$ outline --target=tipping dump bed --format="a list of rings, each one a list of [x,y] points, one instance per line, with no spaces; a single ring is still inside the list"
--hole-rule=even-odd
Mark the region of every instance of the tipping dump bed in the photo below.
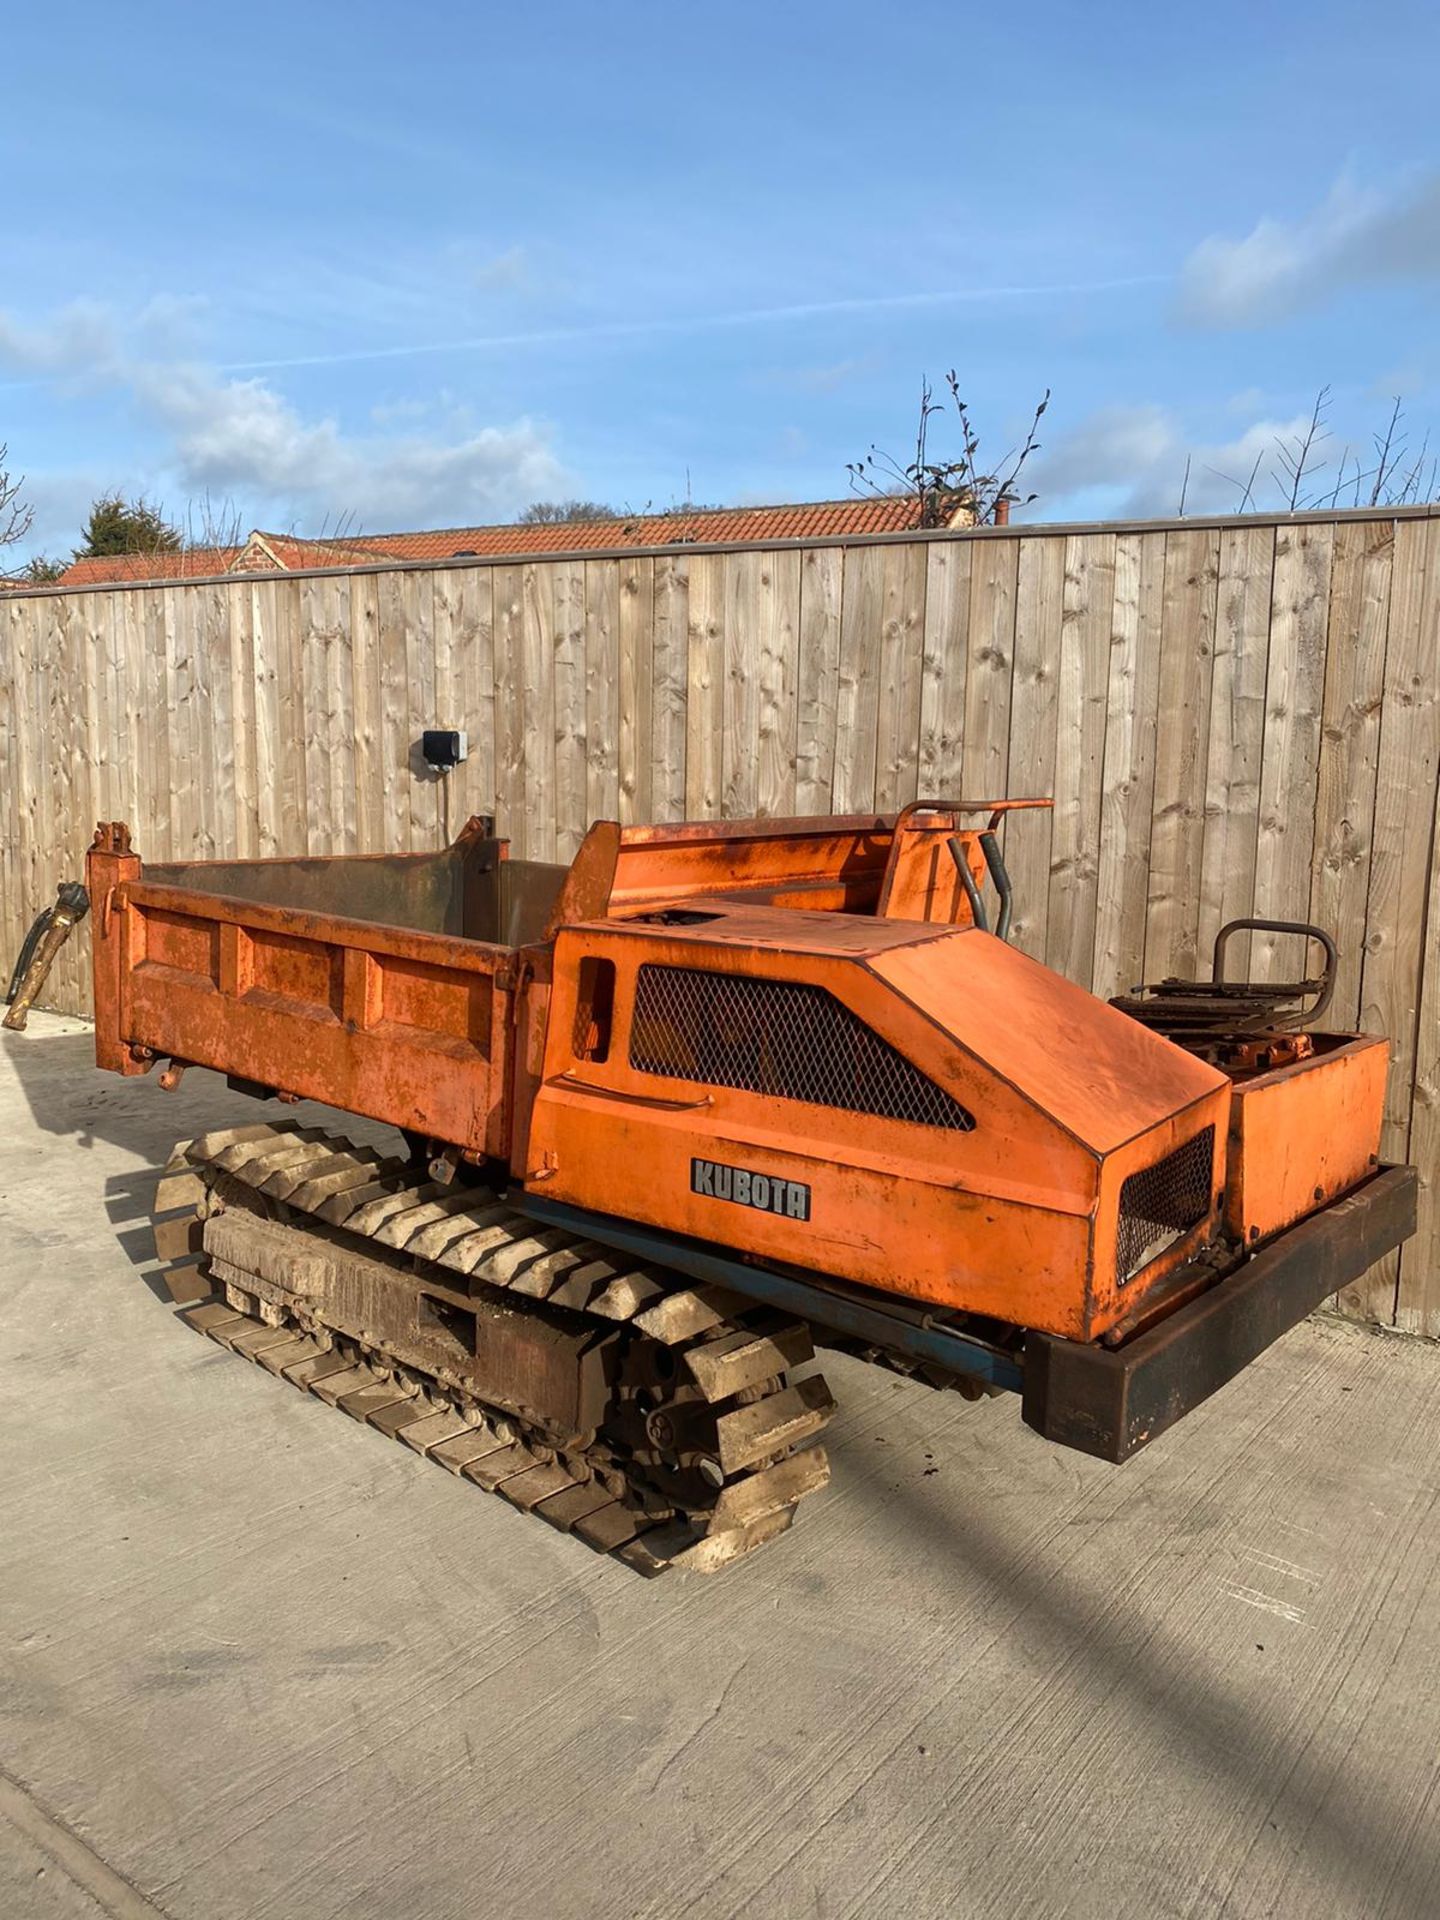
[[[477,830],[435,854],[188,863],[144,867],[130,852],[98,856],[118,871],[97,901],[97,1045],[102,1063],[137,1073],[156,1055],[199,1064],[289,1095],[312,1098],[479,1152],[503,1156],[514,950],[542,936],[566,869],[504,859],[500,842]]]

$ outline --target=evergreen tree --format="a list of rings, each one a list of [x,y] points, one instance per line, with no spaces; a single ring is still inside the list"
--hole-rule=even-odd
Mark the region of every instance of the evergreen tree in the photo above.
[[[94,502],[82,533],[83,545],[75,550],[76,559],[135,553],[166,553],[180,551],[182,542],[179,530],[165,521],[161,512],[141,497],[132,502],[116,491],[100,497]]]

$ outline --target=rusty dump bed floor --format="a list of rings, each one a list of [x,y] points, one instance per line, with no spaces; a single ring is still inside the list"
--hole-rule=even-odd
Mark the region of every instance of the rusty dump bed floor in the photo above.
[[[442,850],[417,854],[329,856],[203,862],[145,863],[145,883],[226,897],[254,904],[358,920],[382,926],[515,947],[540,939],[568,870],[565,866],[499,858],[497,840],[466,836]]]

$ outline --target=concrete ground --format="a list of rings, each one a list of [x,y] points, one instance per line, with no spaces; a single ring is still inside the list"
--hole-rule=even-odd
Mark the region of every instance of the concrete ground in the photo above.
[[[40,1016],[0,1051],[0,1906],[4,1916],[280,1920],[405,1916],[407,1920],[680,1920],[680,1916],[1389,1916],[1440,1914],[1440,1613],[1436,1604],[1440,1351],[1331,1324],[1307,1324],[1123,1471],[1046,1446],[1004,1401],[976,1406],[827,1358],[842,1410],[828,1433],[835,1478],[787,1537],[729,1574],[645,1582],[200,1339],[176,1321],[136,1263],[146,1179],[175,1138],[256,1113],[212,1078],[192,1074],[178,1094],[93,1073],[79,1023]]]

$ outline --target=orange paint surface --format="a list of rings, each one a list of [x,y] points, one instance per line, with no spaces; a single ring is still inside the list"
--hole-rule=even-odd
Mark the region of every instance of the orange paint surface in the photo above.
[[[1233,1087],[1229,1078],[975,926],[947,844],[954,834],[978,884],[987,874],[976,836],[989,807],[923,805],[899,816],[592,829],[569,871],[531,869],[555,893],[545,938],[517,947],[307,907],[321,868],[329,901],[347,900],[345,861],[298,863],[295,904],[275,904],[278,862],[265,863],[268,904],[244,897],[247,863],[186,866],[150,882],[121,830],[104,829],[91,856],[98,1063],[131,1074],[168,1055],[386,1122],[495,1162],[549,1197],[888,1292],[1086,1341],[1144,1314],[1145,1299],[1223,1230],[1268,1235],[1363,1176],[1377,1144],[1385,1044],[1328,1044],[1317,1059]],[[677,996],[671,1012],[636,1014],[647,967]],[[469,845],[505,856],[474,822]],[[1177,1201],[1168,1169],[1184,1164],[1188,1186]]]

